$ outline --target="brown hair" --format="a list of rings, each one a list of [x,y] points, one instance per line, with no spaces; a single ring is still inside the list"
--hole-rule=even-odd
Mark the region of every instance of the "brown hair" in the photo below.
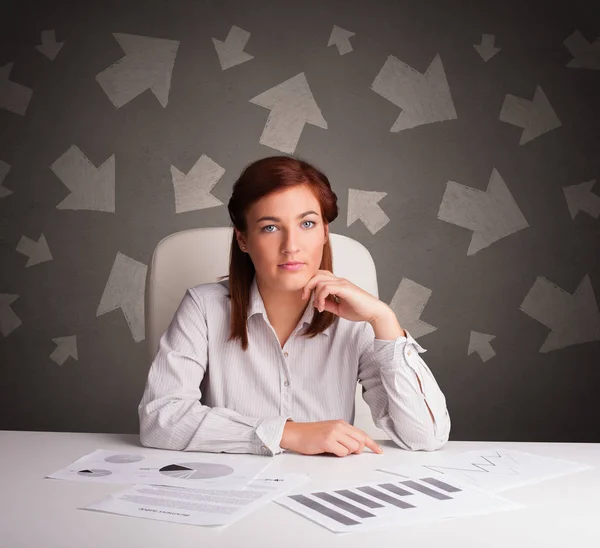
[[[246,214],[251,205],[268,194],[298,185],[307,184],[320,204],[322,216],[325,222],[329,224],[338,217],[337,197],[331,188],[328,178],[319,170],[305,161],[297,157],[280,155],[263,158],[246,166],[233,186],[233,192],[228,204],[228,210],[233,226],[243,233],[247,231]],[[247,318],[252,280],[255,274],[254,265],[249,255],[240,250],[234,229],[231,242],[229,268],[229,295],[231,302],[231,332],[229,340],[240,339],[244,351],[248,348]],[[310,326],[304,334],[311,338],[329,327],[337,318],[333,313],[327,311],[319,312],[316,308]],[[332,271],[333,263],[329,237],[324,246],[320,269]]]

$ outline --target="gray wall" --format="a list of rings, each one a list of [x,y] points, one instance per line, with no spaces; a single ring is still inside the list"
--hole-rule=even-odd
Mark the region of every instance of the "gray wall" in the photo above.
[[[592,2],[536,3],[513,0],[489,3],[340,1],[254,2],[221,0],[210,2],[14,2],[1,8],[0,94],[1,268],[0,289],[0,428],[65,431],[138,432],[137,410],[148,368],[143,327],[143,279],[155,245],[168,234],[193,227],[229,226],[226,205],[233,183],[245,165],[264,156],[292,152],[325,170],[339,199],[340,215],[330,229],[366,244],[377,264],[381,299],[392,305],[402,323],[428,351],[424,356],[446,395],[453,424],[451,439],[600,441],[596,396],[600,378],[599,254],[600,170],[600,20]],[[213,39],[224,41],[233,26],[240,28],[242,44],[219,59]],[[268,91],[279,85],[284,102],[270,112]],[[484,35],[493,35],[495,56],[489,46],[477,51]],[[306,117],[296,144],[292,121]],[[297,111],[290,115],[292,94],[302,93]],[[328,47],[334,25],[340,28],[340,40]],[[38,45],[52,39],[51,30],[63,47]]]

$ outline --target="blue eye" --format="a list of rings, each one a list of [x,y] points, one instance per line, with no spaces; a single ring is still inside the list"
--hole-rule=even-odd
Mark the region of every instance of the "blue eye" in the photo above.
[[[313,221],[308,220],[303,222],[308,223],[312,223],[313,227],[316,223]],[[306,227],[309,228],[313,228],[311,227]]]
[[[271,228],[276,228],[276,226],[274,225],[266,225],[260,229],[262,230],[260,231],[268,233],[272,233],[275,231],[273,230],[267,230]],[[302,223],[303,226],[306,223],[311,223],[311,225],[309,226],[305,226],[303,227],[308,229],[313,228],[316,224],[316,222],[311,220],[307,220]]]
[[[267,232],[271,232],[273,231],[265,230],[270,227],[274,227],[276,225],[268,225],[264,226],[261,230],[262,231]]]

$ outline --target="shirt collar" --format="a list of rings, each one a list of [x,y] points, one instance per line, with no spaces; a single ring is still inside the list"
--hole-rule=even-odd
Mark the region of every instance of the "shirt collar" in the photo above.
[[[258,288],[256,279],[256,275],[254,275],[251,285],[247,318],[257,314],[262,314],[264,318],[267,322],[268,318],[262,297]],[[308,303],[298,325],[303,326],[311,323],[315,309],[313,305],[314,301],[314,293],[311,292]],[[321,332],[329,337],[329,331],[333,324]]]

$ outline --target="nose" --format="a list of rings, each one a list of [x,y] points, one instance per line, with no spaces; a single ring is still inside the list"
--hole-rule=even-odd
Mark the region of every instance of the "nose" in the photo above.
[[[288,230],[284,232],[282,244],[283,248],[282,250],[284,254],[289,255],[293,255],[297,254],[299,250],[298,247],[298,239],[296,235],[293,230]]]

